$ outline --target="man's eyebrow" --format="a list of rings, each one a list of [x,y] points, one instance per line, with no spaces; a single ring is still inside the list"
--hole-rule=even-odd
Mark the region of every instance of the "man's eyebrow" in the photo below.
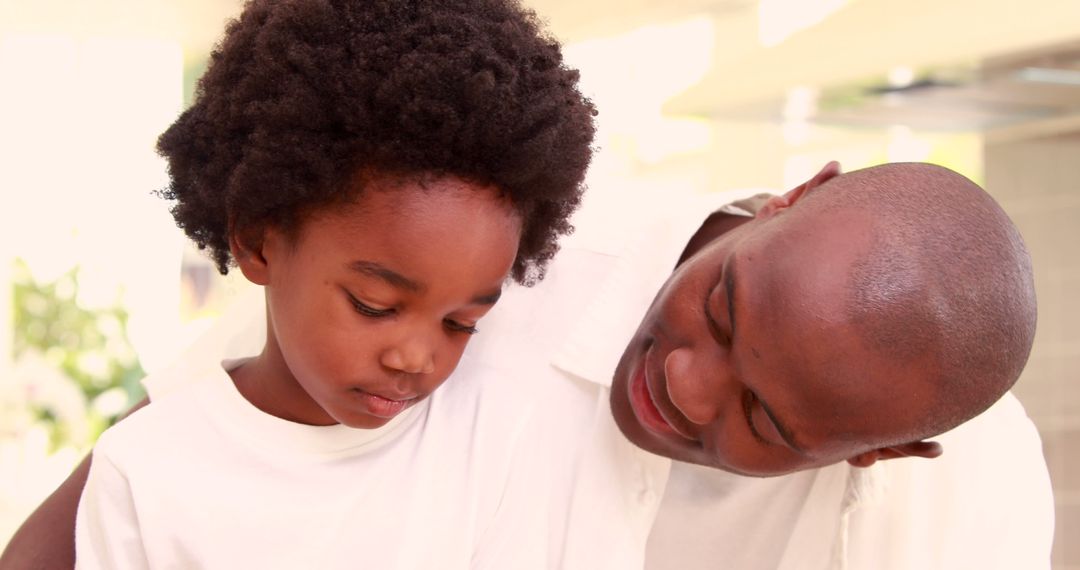
[[[764,400],[763,401],[758,395],[757,400],[763,410],[773,423],[781,437],[787,445],[797,452],[803,455],[807,454],[805,449],[795,442],[795,438],[791,430],[776,417]]]
[[[351,270],[368,276],[380,279],[394,287],[412,292],[422,292],[427,288],[422,284],[390,269],[376,262],[363,260],[357,260],[346,265]]]
[[[733,252],[728,258],[723,277],[729,315],[731,336],[733,339],[735,332],[735,309],[736,281],[735,262],[736,258]],[[807,454],[806,450],[797,443],[791,430],[775,416],[771,409],[759,395],[754,396],[787,445],[797,452],[803,455]]]

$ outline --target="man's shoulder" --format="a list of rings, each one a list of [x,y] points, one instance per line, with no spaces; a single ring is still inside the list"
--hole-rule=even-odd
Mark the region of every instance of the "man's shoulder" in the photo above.
[[[1006,393],[1000,400],[980,415],[950,431],[930,439],[942,443],[943,455],[933,459],[905,458],[883,462],[877,466],[884,474],[890,494],[907,497],[902,500],[928,500],[935,503],[937,509],[945,509],[950,505],[963,509],[962,502],[977,500],[996,501],[993,496],[1002,488],[1011,488],[1013,493],[1039,495],[1049,491],[1049,481],[1040,438],[1037,430],[1020,403],[1011,393]]]
[[[1006,449],[1016,452],[1034,453],[1042,459],[1041,442],[1037,429],[1019,401],[1011,392],[1007,392],[1003,397],[981,414],[952,430],[938,437],[948,452],[949,448],[955,448],[955,455],[971,458],[982,457],[989,460]]]
[[[1015,397],[1008,394],[978,417],[937,438],[945,450],[942,456],[931,460],[898,459],[875,466],[883,476],[881,496],[853,512],[851,545],[853,560],[876,560],[885,552],[893,563],[885,568],[936,567],[1023,568],[1046,567],[1053,533],[1053,494],[1038,432]],[[903,539],[894,529],[904,528]]]

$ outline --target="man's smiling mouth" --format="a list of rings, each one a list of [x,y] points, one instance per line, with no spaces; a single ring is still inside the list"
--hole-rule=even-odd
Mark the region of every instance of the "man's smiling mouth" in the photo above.
[[[643,361],[639,363],[629,382],[629,397],[634,414],[642,425],[658,435],[669,436],[674,436],[694,442],[698,441],[675,426],[661,410],[653,391],[654,387],[650,380],[648,373],[651,350],[647,349]]]

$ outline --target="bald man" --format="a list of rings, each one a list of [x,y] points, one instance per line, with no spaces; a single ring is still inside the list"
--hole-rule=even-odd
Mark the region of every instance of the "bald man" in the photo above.
[[[1030,260],[1018,232],[995,202],[973,182],[945,168],[923,164],[889,164],[840,176],[831,166],[792,193],[768,200],[754,218],[690,251],[653,302],[616,369],[611,399],[614,416],[623,433],[638,445],[659,454],[736,473],[768,476],[845,461],[865,467],[884,457],[939,455],[939,447],[922,440],[952,429],[988,408],[1013,385],[1027,361],[1035,331],[1036,307]]]
[[[950,170],[923,164],[886,165],[842,175],[832,163],[811,180],[781,197],[739,202],[715,212],[696,203],[659,221],[660,205],[651,205],[648,224],[624,223],[618,242],[581,234],[565,246],[540,287],[509,289],[468,352],[467,361],[492,363],[507,370],[507,380],[538,391],[538,433],[533,450],[551,464],[550,487],[536,490],[537,503],[551,512],[550,568],[752,569],[1048,568],[1053,503],[1037,434],[1015,399],[1004,395],[1026,362],[1036,321],[1030,262],[1016,229],[983,190]],[[43,532],[40,520],[36,532],[24,532],[5,559],[66,550],[70,537]],[[42,509],[61,530],[80,486],[76,477]],[[215,340],[184,362],[246,355]],[[151,396],[184,378],[184,374],[164,374],[151,384]]]
[[[529,343],[570,330],[545,374],[567,378],[611,406],[568,406],[569,397],[558,398],[552,432],[562,435],[551,460],[576,466],[561,495],[571,497],[563,568],[764,569],[1048,568],[1053,529],[1052,495],[1037,433],[1013,396],[1001,398],[1019,377],[1031,348],[1037,316],[1030,259],[1017,230],[997,204],[979,187],[954,171],[927,164],[889,164],[841,175],[835,162],[789,193],[764,200],[753,217],[714,213],[688,241],[675,230],[700,227],[682,219],[646,232],[605,279],[587,278],[591,298],[568,310],[578,322],[556,315],[550,333],[528,330]],[[569,305],[575,287],[569,280],[555,297]],[[565,250],[562,262],[571,263],[575,254]],[[641,301],[658,289],[650,305]]]

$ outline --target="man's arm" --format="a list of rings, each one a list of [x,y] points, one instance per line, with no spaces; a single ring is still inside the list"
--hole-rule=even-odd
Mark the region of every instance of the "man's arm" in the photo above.
[[[24,522],[11,539],[0,558],[0,570],[53,570],[74,567],[75,555],[75,523],[77,507],[90,470],[91,457],[87,456],[69,476]],[[149,400],[145,398],[130,409],[128,414],[148,404]]]

